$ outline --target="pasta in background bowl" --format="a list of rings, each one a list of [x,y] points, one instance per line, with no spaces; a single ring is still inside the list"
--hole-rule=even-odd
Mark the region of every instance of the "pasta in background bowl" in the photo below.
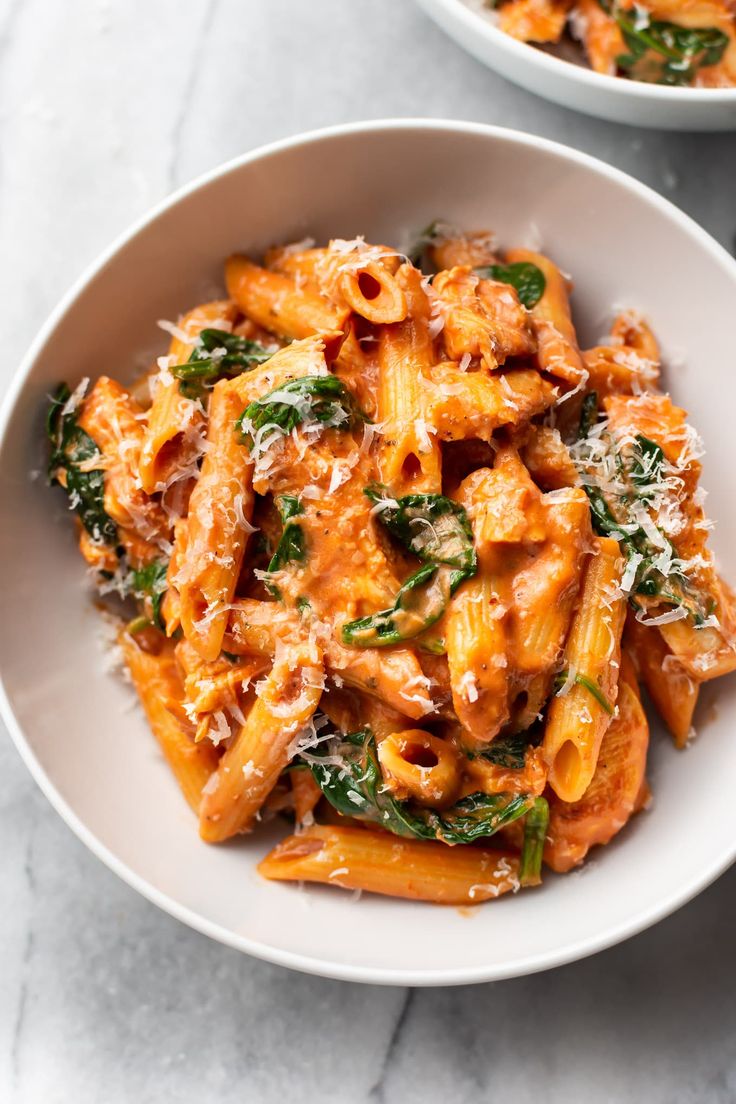
[[[605,0],[583,0],[571,4],[559,0],[417,0],[427,13],[466,50],[502,75],[545,98],[590,115],[633,125],[678,130],[724,130],[736,128],[736,15],[729,0],[706,0],[702,3],[678,0],[667,3],[630,4],[628,0],[610,4]]]
[[[185,190],[125,239],[69,297],[41,335],[5,408],[0,502],[16,524],[3,532],[3,604],[7,622],[0,655],[10,728],[42,787],[72,826],[107,863],[158,904],[209,935],[274,961],[345,978],[417,984],[455,983],[509,976],[571,960],[641,929],[697,892],[734,858],[736,814],[713,780],[736,766],[729,734],[733,679],[708,684],[694,718],[699,737],[680,754],[653,725],[648,774],[655,803],[595,858],[584,877],[545,874],[542,887],[461,913],[456,909],[314,887],[304,891],[259,877],[255,866],[276,843],[264,874],[310,878],[309,854],[336,847],[327,882],[391,890],[355,876],[370,829],[342,827],[335,813],[284,846],[278,818],[220,848],[196,839],[185,806],[122,679],[102,670],[107,661],[61,499],[28,479],[40,467],[43,401],[61,378],[104,377],[87,392],[61,395],[51,425],[59,474],[92,542],[84,548],[91,561],[122,539],[127,585],[141,600],[144,621],[179,618],[186,633],[173,654],[149,624],[130,624],[122,642],[152,723],[178,714],[171,683],[184,674],[199,694],[212,691],[201,676],[272,679],[256,700],[278,718],[291,701],[297,713],[274,723],[301,731],[329,678],[334,704],[326,710],[338,736],[315,742],[313,776],[342,813],[350,800],[362,816],[382,786],[368,785],[370,770],[393,781],[387,807],[403,819],[400,866],[421,883],[425,849],[439,848],[465,888],[443,898],[458,903],[488,898],[472,862],[493,850],[496,882],[509,889],[518,881],[536,882],[541,838],[561,840],[554,868],[566,869],[597,840],[576,824],[535,827],[529,810],[542,814],[533,739],[516,800],[472,754],[458,776],[457,752],[492,747],[483,672],[466,656],[477,636],[428,615],[448,579],[455,616],[470,617],[495,537],[477,513],[489,472],[502,479],[502,516],[512,525],[511,499],[524,500],[520,524],[548,527],[561,509],[589,513],[582,488],[569,489],[543,448],[542,415],[566,395],[557,417],[586,428],[574,454],[579,470],[591,472],[599,438],[580,368],[591,375],[614,430],[638,418],[633,472],[670,480],[696,460],[668,453],[663,419],[680,417],[658,399],[644,411],[658,355],[646,328],[620,308],[637,309],[663,342],[664,382],[705,437],[704,477],[725,577],[736,574],[727,554],[734,528],[727,478],[733,445],[721,428],[733,376],[723,358],[736,266],[702,231],[655,194],[600,163],[538,139],[468,124],[399,122],[340,128],[259,151]],[[241,440],[212,438],[193,497],[210,470],[222,489],[222,447],[236,464],[265,458],[256,504],[240,478],[233,484],[235,531],[262,530],[271,547],[246,553],[250,582],[212,612],[195,564],[178,576],[193,604],[175,612],[151,556],[134,541],[171,543],[159,496],[200,469],[179,459],[168,476],[166,434],[140,453],[139,480],[128,481],[120,449],[102,465],[83,449],[105,453],[104,425],[128,442],[146,439],[168,399],[196,407],[208,390],[209,420],[240,421]],[[231,735],[254,701],[235,698],[236,717],[190,696],[178,729],[205,737],[190,746],[203,764],[192,798],[205,786],[204,840],[224,839],[251,822],[291,754],[281,756],[271,779],[249,745],[241,763]],[[584,700],[602,741],[607,726],[630,751],[623,819],[641,804],[646,731],[628,662],[592,669],[590,649],[572,653],[576,598],[565,666],[546,664],[540,703],[525,683],[530,720],[552,693],[561,713]],[[379,407],[369,385],[373,364],[406,364],[392,343],[418,340],[423,331],[442,353],[443,384],[431,413],[407,418],[395,406],[409,399],[407,380]],[[371,570],[337,561],[329,570],[300,567],[301,540],[314,549],[319,497],[348,495],[327,528],[357,509]],[[641,674],[656,696],[659,670],[693,661],[676,612],[691,597],[679,590],[660,629],[631,625]],[[325,613],[324,579],[334,573],[342,653],[290,628],[286,652],[268,659],[276,609],[304,624]],[[503,255],[488,254],[488,239],[453,239],[435,229],[427,246],[440,273],[431,283],[403,256],[415,231],[439,213],[455,226],[498,228]],[[623,611],[620,547],[602,528],[599,502],[597,578],[577,581],[591,608]],[[506,364],[455,309],[477,287],[513,313]],[[367,679],[351,650],[380,657],[367,677],[380,682],[371,716],[356,716],[344,684]],[[547,342],[542,375],[531,365],[545,339],[561,331],[565,280],[548,256],[576,280],[568,345]],[[572,802],[581,796],[593,771],[563,753],[555,790]],[[432,662],[437,685],[449,676],[447,717],[427,721],[421,698]],[[150,414],[123,397],[158,356],[158,388]],[[277,449],[305,446],[277,487],[267,440],[283,414]],[[635,581],[651,618],[663,614],[644,582],[642,544],[628,558],[626,593]],[[316,793],[303,768],[273,793],[307,810]],[[483,389],[472,434],[458,420],[453,390]],[[507,821],[502,849],[481,823],[482,850],[463,838],[489,813]],[[199,509],[205,563],[222,553],[222,536]],[[315,280],[335,277],[341,294],[313,298],[318,322],[304,308]],[[239,793],[260,794],[227,823],[240,798],[217,805],[228,775]],[[304,245],[268,253],[276,243],[307,237],[338,242],[325,254]],[[154,319],[173,319],[172,348],[150,338]],[[449,445],[460,445],[455,476],[432,465]],[[220,263],[235,245],[267,268],[237,257],[228,264],[226,301]],[[414,597],[403,605],[382,578],[388,568]],[[670,272],[686,269],[701,293],[697,305]],[[386,410],[409,441],[386,448]],[[682,744],[690,720],[662,709]],[[501,791],[504,800],[468,810],[461,802]],[[417,518],[429,541],[414,543],[408,521]],[[419,788],[429,762],[449,769],[430,772],[432,793]],[[93,563],[114,579],[121,559]],[[527,817],[527,855],[513,814]],[[631,241],[645,244],[635,271],[630,264]],[[315,478],[328,442],[330,473]],[[339,344],[349,316],[352,336],[353,350]],[[458,744],[451,730],[459,715],[467,735]],[[486,448],[469,459],[463,437]],[[504,412],[488,436],[488,409]],[[392,246],[370,251],[356,236]],[[391,674],[384,657],[406,655]],[[386,880],[372,853],[365,867]],[[590,352],[576,362],[577,337]],[[510,735],[508,714],[496,725]]]

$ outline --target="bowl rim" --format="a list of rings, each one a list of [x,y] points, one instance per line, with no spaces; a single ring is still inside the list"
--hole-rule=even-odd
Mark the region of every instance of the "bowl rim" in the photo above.
[[[221,943],[270,963],[329,978],[354,982],[419,987],[479,983],[527,975],[580,960],[642,932],[681,907],[708,886],[736,860],[736,839],[711,856],[709,862],[667,897],[647,909],[636,911],[625,921],[549,952],[532,954],[489,969],[480,963],[476,966],[445,969],[397,969],[338,962],[278,948],[234,932],[206,918],[166,894],[129,867],[86,826],[43,769],[15,715],[0,670],[0,714],[21,757],[51,805],[86,847],[120,878],[150,902],[193,929]],[[47,318],[16,369],[0,405],[0,443],[2,447],[17,402],[38,357],[57,326],[87,286],[127,244],[178,203],[207,185],[265,157],[332,139],[383,132],[436,131],[500,140],[567,160],[618,183],[664,213],[705,249],[731,276],[736,288],[736,259],[688,215],[645,184],[601,160],[563,144],[510,128],[458,120],[407,117],[360,121],[307,131],[260,146],[212,168],[164,198],[120,235],[81,273]]]
[[[584,89],[594,89],[633,102],[651,101],[676,105],[686,102],[704,105],[736,105],[736,88],[693,88],[652,84],[600,73],[585,65],[579,66],[540,49],[530,43],[520,41],[502,31],[465,0],[418,0],[428,12],[442,10],[447,18],[459,22],[469,32],[481,32],[488,40],[523,64],[527,63],[545,71],[552,77],[568,80]]]

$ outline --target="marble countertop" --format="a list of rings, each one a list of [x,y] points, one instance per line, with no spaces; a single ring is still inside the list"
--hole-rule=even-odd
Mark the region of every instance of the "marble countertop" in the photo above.
[[[542,1101],[736,1102],[736,960],[733,953],[736,869],[657,928],[590,960],[530,978],[456,990],[411,990],[365,987],[304,976],[249,959],[183,927],[134,893],[88,852],[46,803],[2,730],[0,741],[0,1100],[20,1104],[153,1104],[157,1102],[307,1102],[473,1101],[509,1098],[520,1104]],[[626,170],[677,202],[730,249],[735,241],[736,136],[664,134],[599,122],[553,106],[505,82],[457,49],[407,0],[75,0],[0,0],[0,300],[4,305],[2,386],[48,311],[84,266],[119,232],[169,191],[220,162],[269,140],[323,125],[369,117],[431,115],[500,123],[567,142]]]

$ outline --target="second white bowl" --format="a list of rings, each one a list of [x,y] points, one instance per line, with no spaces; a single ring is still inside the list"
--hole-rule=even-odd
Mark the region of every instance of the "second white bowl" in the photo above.
[[[421,7],[460,45],[482,62],[508,79],[544,98],[581,112],[611,121],[659,129],[715,131],[736,129],[736,88],[708,89],[670,87],[599,74],[586,66],[562,60],[532,45],[516,40],[496,27],[465,0],[418,0]]]

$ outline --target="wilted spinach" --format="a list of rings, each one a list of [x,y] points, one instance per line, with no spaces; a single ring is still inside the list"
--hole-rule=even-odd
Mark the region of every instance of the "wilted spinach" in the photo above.
[[[48,471],[50,481],[59,483],[65,490],[69,498],[71,508],[75,510],[88,534],[98,543],[115,544],[117,539],[117,527],[106,512],[104,506],[104,472],[98,468],[87,469],[87,464],[99,456],[99,450],[95,442],[77,423],[77,410],[65,410],[72,393],[65,383],[59,386],[52,398],[46,420],[47,433],[51,447]]]
[[[441,840],[449,844],[466,844],[491,835],[528,811],[534,799],[524,795],[473,793],[442,812],[423,807],[412,801],[399,801],[386,789],[377,756],[375,738],[368,728],[345,736],[339,735],[319,745],[310,764],[314,777],[328,801],[342,814],[370,821],[399,836],[428,840]]]
[[[508,284],[514,287],[521,303],[528,308],[532,308],[543,296],[546,286],[546,279],[541,269],[536,265],[530,262],[516,262],[509,264],[498,264],[476,267],[474,271],[481,277]]]
[[[275,354],[258,343],[230,332],[214,328],[202,329],[198,336],[199,340],[186,363],[173,366],[170,370],[173,376],[180,380],[180,392],[190,398],[198,398],[219,380],[225,378],[234,378],[271,358]]]

